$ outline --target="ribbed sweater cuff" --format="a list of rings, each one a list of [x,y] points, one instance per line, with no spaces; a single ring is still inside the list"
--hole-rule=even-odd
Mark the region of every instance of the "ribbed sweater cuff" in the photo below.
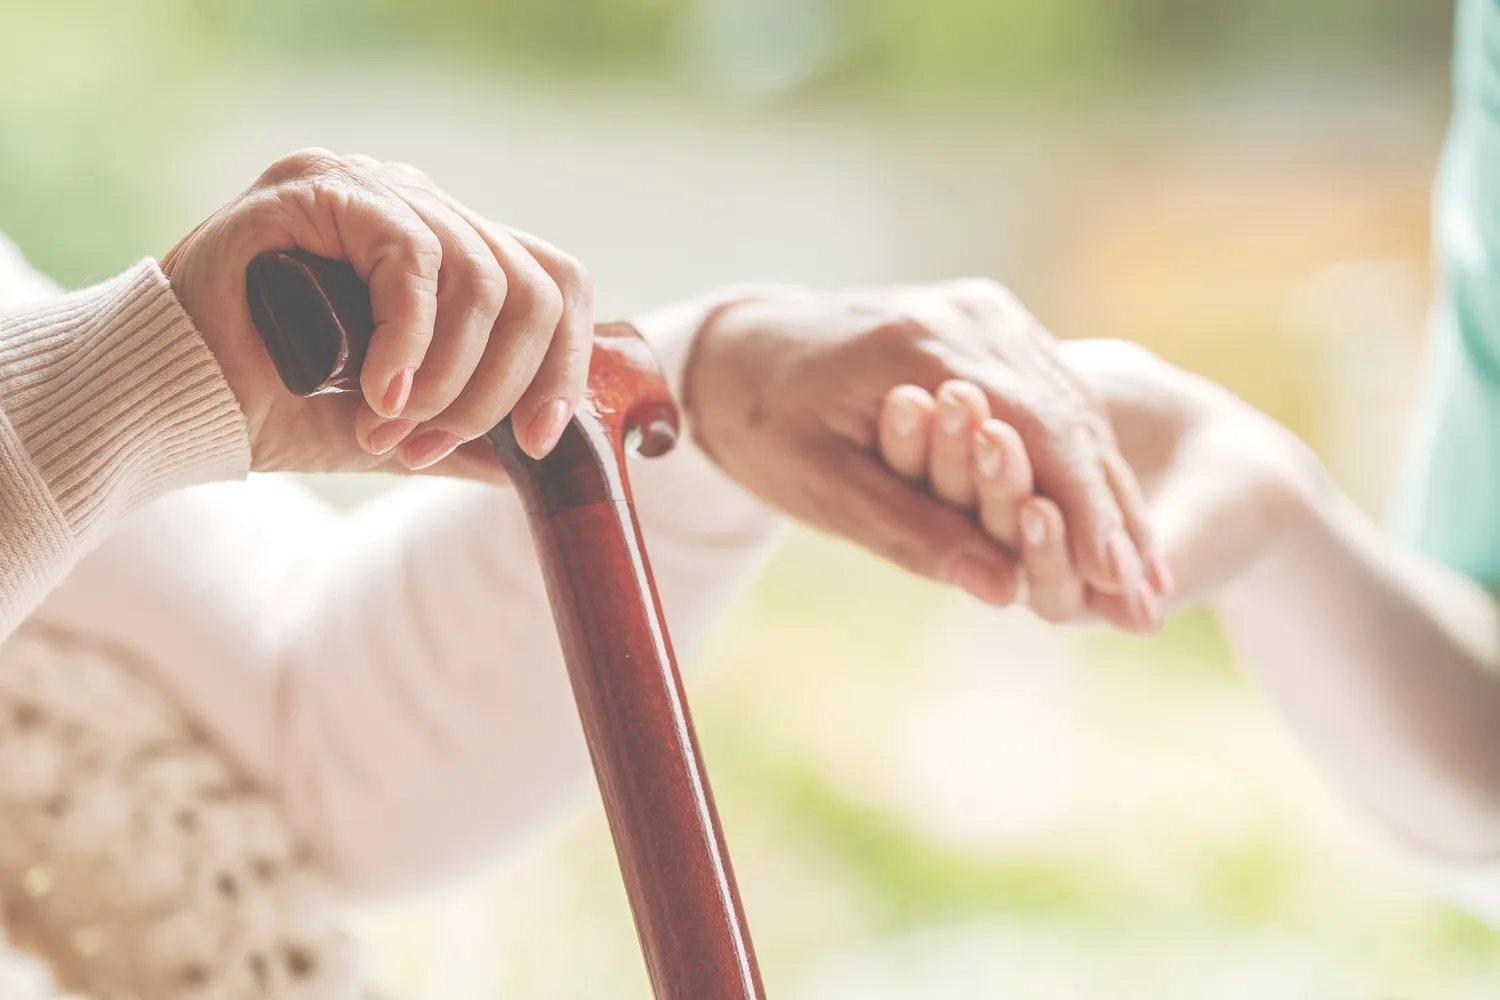
[[[244,477],[250,457],[245,418],[219,367],[154,261],[146,260],[108,282],[0,316],[0,407],[77,541],[85,549],[120,518],[170,490],[194,483]]]
[[[695,298],[672,304],[635,319],[634,324],[650,345],[665,374],[670,389],[680,406],[687,408],[687,370],[698,333],[706,321],[719,310],[758,295],[775,295],[784,291],[784,286],[764,284],[745,284],[720,288]]]

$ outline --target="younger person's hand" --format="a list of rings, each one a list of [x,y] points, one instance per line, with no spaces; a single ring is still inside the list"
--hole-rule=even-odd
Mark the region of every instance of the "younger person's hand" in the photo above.
[[[987,398],[972,382],[952,379],[939,387],[935,395],[915,385],[896,386],[884,399],[879,421],[878,448],[891,469],[944,503],[970,513],[993,539],[1013,553],[1023,568],[1025,582],[1016,599],[1050,621],[1068,621],[1090,616],[1103,608],[1116,612],[1117,624],[1136,631],[1154,630],[1161,622],[1161,601],[1170,588],[1170,576],[1160,557],[1149,559],[1140,578],[1120,594],[1103,595],[1085,583],[1072,562],[1066,521],[1058,503],[1036,491],[1030,459],[1019,434],[1011,425],[992,417]]]
[[[1070,553],[1069,525],[1058,505],[1034,484],[1027,450],[1012,426],[991,417],[984,394],[963,380],[948,381],[932,395],[912,384],[889,391],[880,411],[877,448],[890,468],[941,501],[971,514],[991,537],[1016,555],[1025,572],[1024,603],[1047,621],[1103,620],[1132,631],[1154,631],[1170,603],[1202,600],[1288,539],[1302,498],[1314,480],[1305,447],[1290,433],[1221,388],[1170,365],[1136,345],[1107,341],[1075,341],[1064,344],[1063,358],[1102,400],[1125,458],[1140,483],[1149,530],[1158,547],[1145,565],[1146,586],[1135,601],[1126,594],[1101,593],[1082,578]]]

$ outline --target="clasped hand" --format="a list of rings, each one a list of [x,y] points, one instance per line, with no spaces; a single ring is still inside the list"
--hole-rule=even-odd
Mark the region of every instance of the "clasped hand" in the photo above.
[[[1041,615],[1059,620],[1096,616],[1139,631],[1155,628],[1173,594],[1193,596],[1265,547],[1259,536],[1212,540],[1220,526],[1279,523],[1306,480],[1290,436],[1222,391],[1127,345],[1058,341],[1005,289],[991,280],[823,292],[786,288],[724,299],[697,330],[683,384],[688,426],[701,449],[745,488],[782,513],[855,542],[916,573],[958,585],[991,604],[1011,604],[1021,593]],[[520,446],[536,457],[550,450],[581,399],[592,339],[593,305],[589,275],[572,257],[536,237],[477,215],[409,166],[309,149],[284,158],[181,241],[162,260],[163,272],[219,363],[247,418],[254,468],[305,471],[418,470],[495,480],[502,475],[480,436],[511,414]],[[375,327],[357,394],[296,399],[284,391],[250,321],[244,293],[244,267],[261,252],[292,248],[349,261],[370,287]]]

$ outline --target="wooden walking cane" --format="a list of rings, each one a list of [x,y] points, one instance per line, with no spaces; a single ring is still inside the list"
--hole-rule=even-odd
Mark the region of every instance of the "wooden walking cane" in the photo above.
[[[764,991],[631,497],[624,459],[628,450],[651,458],[671,449],[678,431],[678,411],[646,344],[628,324],[597,327],[586,399],[551,454],[538,462],[520,451],[508,418],[486,436],[524,502],[652,987],[657,1000],[763,1000]],[[294,251],[263,254],[246,271],[251,314],[284,383],[295,395],[358,390],[359,370],[373,326],[367,289],[347,264]]]

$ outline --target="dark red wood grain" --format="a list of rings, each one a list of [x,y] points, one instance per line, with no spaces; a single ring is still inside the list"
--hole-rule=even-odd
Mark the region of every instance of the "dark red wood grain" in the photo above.
[[[624,459],[628,449],[651,458],[672,448],[678,429],[677,409],[645,342],[626,324],[597,327],[587,398],[550,455],[538,462],[521,452],[507,420],[486,436],[523,498],[651,983],[657,1000],[761,1000],[764,992],[728,855],[631,497]],[[253,318],[287,387],[298,394],[357,389],[359,363],[371,331],[367,290],[347,265],[294,251],[261,255],[246,273]]]

